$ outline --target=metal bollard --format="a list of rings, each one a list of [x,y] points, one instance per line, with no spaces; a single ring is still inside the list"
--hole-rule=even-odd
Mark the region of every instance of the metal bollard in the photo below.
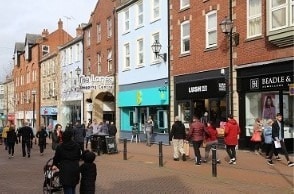
[[[212,147],[212,175],[213,177],[217,177],[217,165],[216,150],[216,144],[213,144]]]
[[[101,145],[100,147],[101,142],[99,141],[101,141],[100,137],[97,137],[97,155],[100,156],[101,154],[100,150],[101,152]]]
[[[124,144],[123,157],[124,160],[127,160],[127,139],[124,139],[123,142]]]
[[[159,144],[159,167],[163,167],[163,158],[162,145],[162,141],[160,141]]]

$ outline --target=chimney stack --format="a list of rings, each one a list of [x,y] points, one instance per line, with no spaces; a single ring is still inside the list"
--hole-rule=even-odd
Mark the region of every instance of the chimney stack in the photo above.
[[[63,23],[61,19],[59,19],[58,24],[58,29],[63,29]]]
[[[76,37],[81,36],[83,34],[83,30],[80,24],[79,25],[76,29]]]
[[[43,29],[42,34],[43,39],[44,38],[49,35],[49,33],[48,29]]]

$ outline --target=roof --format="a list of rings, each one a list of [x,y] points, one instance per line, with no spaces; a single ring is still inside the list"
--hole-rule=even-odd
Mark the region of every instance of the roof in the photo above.
[[[20,52],[24,51],[25,45],[23,42],[16,42],[15,44],[14,53],[19,52]]]
[[[28,34],[27,32],[25,40],[25,45],[28,41],[28,44],[35,44],[37,39],[42,38],[42,36],[38,34]]]

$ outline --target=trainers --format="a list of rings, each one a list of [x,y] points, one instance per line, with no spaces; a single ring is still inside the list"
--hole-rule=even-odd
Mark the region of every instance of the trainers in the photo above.
[[[179,158],[174,158],[174,161],[179,161]]]
[[[294,163],[290,161],[288,163],[288,167],[290,167],[294,166]]]
[[[201,162],[206,163],[207,163],[207,160],[205,159]]]
[[[278,155],[275,159],[278,161],[281,161],[282,160]]]
[[[219,158],[217,161],[217,164],[221,164],[221,160]]]
[[[273,165],[274,165],[272,161],[273,160],[269,160],[268,159],[267,164],[272,166]]]
[[[202,164],[200,162],[196,162],[195,164],[196,166],[200,166]]]
[[[237,159],[234,158],[230,159],[229,164],[236,164],[236,160]]]
[[[11,155],[9,153],[9,159],[11,159]]]
[[[186,161],[186,155],[184,153],[182,156],[182,160],[185,161]]]

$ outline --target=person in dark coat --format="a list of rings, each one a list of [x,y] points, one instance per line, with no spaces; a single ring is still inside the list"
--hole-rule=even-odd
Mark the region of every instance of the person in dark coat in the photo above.
[[[14,125],[11,125],[9,129],[9,131],[7,131],[7,142],[8,148],[9,160],[12,157],[14,157],[14,151],[15,143],[18,144],[17,134],[16,136],[16,134]]]
[[[80,145],[80,148],[83,153],[84,151],[84,140],[86,135],[86,131],[84,127],[81,125],[79,121],[77,121],[75,126],[73,128],[73,137],[74,141]]]
[[[186,155],[184,151],[183,144],[184,146],[184,141],[186,138],[186,132],[184,124],[180,121],[178,115],[177,117],[176,115],[174,124],[172,126],[171,132],[169,138],[170,141],[172,141],[174,153],[174,159],[175,161],[179,161],[179,152],[182,156],[182,160],[185,161],[186,161]]]
[[[115,122],[111,122],[109,126],[108,133],[109,131],[109,136],[111,137],[115,137],[117,132],[117,129],[114,123]]]
[[[95,185],[97,174],[96,164],[94,162],[96,156],[95,153],[88,150],[87,149],[84,153],[82,158],[84,162],[80,167],[81,178],[80,187],[80,194],[94,194],[95,192]]]
[[[63,135],[62,129],[62,125],[60,124],[56,124],[53,132],[52,133],[52,149],[55,150],[56,150],[57,146],[62,143],[62,133]]]
[[[59,175],[60,183],[62,184],[63,188],[65,194],[75,194],[75,190],[76,186],[79,182],[80,179],[79,162],[81,158],[81,154],[80,147],[77,143],[72,140],[72,131],[68,130],[66,130],[63,134],[62,139],[63,137],[63,141],[56,149],[55,154],[53,158],[53,165],[52,169],[55,170],[59,171]]]
[[[28,122],[26,120],[24,123],[24,126],[20,128],[19,133],[19,134],[22,138],[22,149],[23,157],[27,157],[26,156],[27,153],[29,158],[30,157],[31,145],[31,143],[34,137],[33,131],[31,127],[30,127]]]
[[[36,136],[38,139],[40,151],[40,155],[42,156],[45,148],[46,146],[46,139],[48,135],[46,129],[44,125],[42,127],[41,125],[41,130],[36,133]]]

